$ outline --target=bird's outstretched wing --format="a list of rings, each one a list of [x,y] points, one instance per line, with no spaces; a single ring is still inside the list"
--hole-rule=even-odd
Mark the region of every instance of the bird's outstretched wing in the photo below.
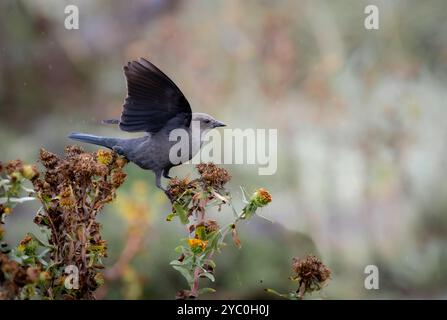
[[[136,132],[143,131],[154,133],[160,130],[169,122],[189,126],[191,121],[192,112],[189,104],[183,94],[173,81],[160,70],[151,63],[143,58],[139,60],[130,62],[124,67],[124,71],[127,81],[128,94],[125,100],[119,126],[121,130],[129,132]]]

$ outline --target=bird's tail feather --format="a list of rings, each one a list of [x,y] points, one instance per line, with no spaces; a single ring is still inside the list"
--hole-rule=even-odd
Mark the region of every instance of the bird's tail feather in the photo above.
[[[88,134],[80,133],[72,133],[67,137],[73,140],[84,142],[109,148],[112,149],[117,143],[118,142],[116,138],[111,138],[92,135]]]

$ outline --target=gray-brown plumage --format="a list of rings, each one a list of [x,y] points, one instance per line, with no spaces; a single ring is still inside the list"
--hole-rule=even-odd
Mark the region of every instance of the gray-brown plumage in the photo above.
[[[68,138],[75,140],[106,147],[114,150],[143,169],[152,170],[156,176],[156,185],[164,190],[161,185],[161,176],[169,178],[169,170],[174,166],[189,160],[199,151],[203,136],[207,131],[225,124],[204,113],[193,113],[187,100],[173,81],[160,70],[144,58],[130,62],[124,67],[124,73],[127,80],[128,93],[124,103],[121,120],[106,120],[105,123],[118,123],[121,130],[129,132],[147,132],[144,136],[136,138],[126,139],[96,136],[82,133],[71,133]],[[178,141],[169,141],[169,133],[175,129],[184,129],[188,134],[188,140],[181,143],[189,143],[188,154],[182,156],[181,163],[172,163],[169,157],[170,149]],[[195,136],[191,134],[191,124],[196,120],[200,128],[199,142]]]

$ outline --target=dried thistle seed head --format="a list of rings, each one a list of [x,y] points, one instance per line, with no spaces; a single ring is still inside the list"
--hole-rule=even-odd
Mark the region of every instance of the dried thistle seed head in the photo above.
[[[85,153],[78,147],[67,147],[64,157],[59,158],[45,150],[41,151],[41,160],[46,166],[41,176],[32,180],[34,187],[38,194],[39,198],[44,204],[43,210],[36,216],[35,221],[38,225],[49,226],[54,230],[48,242],[56,247],[57,256],[52,258],[62,259],[63,265],[74,264],[84,271],[79,276],[80,291],[70,292],[70,298],[89,299],[101,280],[99,276],[95,278],[98,268],[102,266],[98,259],[107,256],[106,244],[102,239],[100,232],[100,224],[95,220],[98,213],[106,203],[114,198],[117,187],[123,183],[125,175],[119,166],[123,167],[127,162],[121,159],[118,167],[116,163],[117,156],[111,152],[113,159],[109,165],[97,162],[97,153]],[[64,277],[57,278],[56,276],[50,275],[55,285],[63,285]],[[30,249],[31,245],[21,246],[24,252]],[[88,250],[79,250],[84,244]],[[72,238],[65,235],[76,235]],[[41,277],[46,278],[45,273]]]
[[[39,157],[42,164],[48,169],[53,169],[57,164],[59,160],[57,156],[54,154],[42,148],[40,151],[40,157]]]
[[[76,176],[81,177],[91,177],[94,173],[94,168],[96,165],[96,161],[95,163],[94,158],[91,154],[85,153],[78,155],[76,158],[72,159],[69,158],[68,160],[73,162],[74,167],[73,170]]]
[[[76,200],[74,196],[73,191],[71,187],[65,187],[61,192],[59,195],[59,205],[64,209],[73,209],[76,205]]]
[[[101,149],[97,151],[96,155],[96,159],[98,163],[108,166],[109,165],[113,162],[114,155],[111,151],[102,149]]]
[[[320,290],[326,281],[330,278],[331,274],[331,270],[327,266],[322,263],[322,261],[313,255],[308,255],[303,259],[297,257],[293,258],[293,270],[296,274],[293,278],[299,281],[299,290],[301,296],[306,292],[312,292],[310,291]]]
[[[114,164],[117,168],[123,168],[128,162],[129,161],[125,158],[120,156],[117,156]]]
[[[119,169],[117,169],[113,171],[111,175],[111,182],[114,188],[117,188],[123,184],[127,176],[124,172]]]
[[[220,189],[229,181],[230,181],[231,177],[228,172],[228,171],[215,165],[216,164],[209,162],[211,163],[201,163],[195,166],[201,176],[200,179],[208,185],[215,188]]]
[[[220,228],[217,222],[218,221],[212,220],[206,220],[204,223],[205,228],[207,233],[209,233],[214,232],[219,230]]]
[[[78,146],[70,145],[72,146],[66,146],[65,149],[65,153],[67,156],[68,157],[72,157],[78,155],[82,153],[84,153],[84,151],[82,147]]]
[[[272,201],[272,197],[269,192],[266,189],[260,188],[256,190],[251,199],[251,201],[253,201],[256,206],[261,207],[265,206],[266,205]]]
[[[106,176],[109,172],[109,168],[104,164],[99,164],[99,163],[94,166],[92,171],[94,175],[101,176]]]
[[[22,161],[17,159],[18,160],[13,160],[8,162],[6,166],[6,171],[9,175],[13,175],[14,173],[19,172],[22,170],[23,165]]]
[[[190,185],[190,180],[186,177],[182,179],[176,177],[171,179],[168,183],[168,191],[175,199],[181,196],[185,191],[189,189]]]
[[[39,173],[36,166],[34,165],[24,165],[20,171],[23,176],[24,177],[29,180],[32,180],[38,177],[39,175]]]

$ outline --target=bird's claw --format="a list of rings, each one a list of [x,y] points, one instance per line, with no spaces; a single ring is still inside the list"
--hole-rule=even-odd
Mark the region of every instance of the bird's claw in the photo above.
[[[175,197],[167,190],[164,190],[164,192],[172,204],[175,200]]]
[[[114,146],[112,149],[118,154],[122,156],[124,155],[124,151],[122,147],[118,146]]]

